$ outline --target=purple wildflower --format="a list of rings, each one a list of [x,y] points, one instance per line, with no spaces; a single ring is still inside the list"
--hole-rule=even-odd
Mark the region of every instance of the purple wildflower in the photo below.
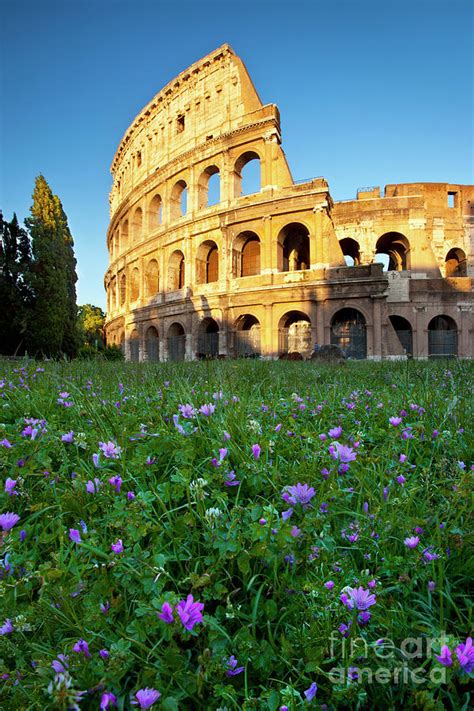
[[[301,529],[299,529],[296,525],[294,526],[293,526],[290,532],[290,535],[295,538],[299,536],[301,533]]]
[[[401,474],[398,476],[397,476],[396,480],[399,485],[403,486],[406,481],[406,478]]]
[[[404,539],[404,543],[408,548],[413,549],[417,547],[420,541],[419,537],[417,536],[411,536],[413,537],[408,537]]]
[[[103,614],[107,614],[110,608],[110,604],[107,600],[106,603],[100,603],[100,609]]]
[[[260,456],[261,450],[259,444],[253,444],[252,447],[252,453],[255,460],[258,460]]]
[[[472,642],[472,638],[468,637],[465,642],[461,644],[456,647],[455,652],[462,670],[466,673],[470,674],[474,667],[474,648]]]
[[[182,623],[186,630],[191,631],[195,624],[203,622],[202,611],[205,605],[199,602],[195,602],[193,597],[190,593],[187,597],[186,601],[181,601],[177,604],[176,609]]]
[[[435,656],[439,663],[446,667],[452,666],[453,662],[451,652],[446,644],[441,647],[441,654]]]
[[[329,451],[334,460],[338,460],[342,463],[346,463],[347,464],[355,460],[357,455],[355,451],[349,446],[344,445],[338,442],[337,442],[329,447]]]
[[[433,592],[434,591],[436,587],[436,583],[433,581],[429,581],[427,585],[427,588],[429,592]]]
[[[10,443],[8,439],[4,438],[4,439],[0,441],[0,445],[6,448],[12,448],[12,444]]]
[[[83,639],[82,638],[77,641],[73,647],[73,651],[79,654],[84,654],[85,657],[90,657],[89,647],[87,642]]]
[[[236,477],[235,473],[232,469],[231,471],[227,472],[225,476],[225,485],[230,487],[234,486],[238,486],[241,482],[241,481],[236,479]]]
[[[170,624],[174,622],[174,619],[172,613],[172,609],[171,605],[167,602],[164,602],[162,606],[162,612],[158,614],[158,617],[165,622],[165,623]]]
[[[295,505],[300,503],[305,509],[315,494],[315,491],[313,487],[309,487],[308,484],[302,484],[298,482],[295,486],[287,486],[283,491],[281,497],[288,503]]]
[[[336,440],[341,436],[342,432],[342,427],[340,426],[336,426],[338,427],[332,428],[328,431],[328,434],[331,438]]]
[[[8,619],[5,619],[4,623],[0,628],[0,635],[6,635],[12,633],[14,630],[11,620],[12,619],[6,618]]]
[[[367,611],[362,611],[358,616],[358,620],[360,625],[362,626],[367,625],[371,618],[371,614]]]
[[[101,649],[100,651],[99,649],[99,654],[102,659],[106,659],[109,658],[110,654],[108,650],[106,649]]]
[[[120,493],[120,491],[122,483],[122,478],[117,475],[112,477],[108,480],[111,485],[116,489],[117,493]]]
[[[3,531],[7,531],[13,528],[20,519],[20,516],[12,512],[7,512],[0,515],[0,527]]]
[[[238,675],[244,671],[244,666],[237,666],[238,662],[234,655],[231,655],[226,662],[227,667],[226,674],[229,677]]]
[[[356,609],[363,612],[376,603],[376,598],[375,594],[371,594],[369,590],[365,590],[361,585],[357,588],[346,588],[348,596],[347,600],[344,603],[348,609]]]
[[[423,558],[426,562],[430,562],[438,559],[439,557],[440,556],[436,553],[432,552],[433,550],[433,546],[429,546],[424,550],[422,554]]]
[[[311,700],[315,697],[318,688],[316,682],[313,682],[310,687],[306,690],[305,689],[304,694],[308,702],[313,701]]]
[[[194,417],[196,413],[195,412],[194,408],[188,403],[184,405],[179,405],[178,409],[182,416],[186,419]]]
[[[116,706],[117,698],[113,693],[109,692],[103,692],[100,703],[100,708],[99,706],[100,711],[105,711],[112,706]]]
[[[80,543],[81,541],[81,536],[79,530],[70,528],[69,532],[69,536],[70,540],[76,543]]]
[[[92,456],[93,463],[96,468],[100,467],[99,466],[99,455],[98,453],[94,453]]]
[[[211,403],[210,403],[202,405],[199,409],[199,412],[207,417],[212,415],[215,411],[215,405]]]
[[[117,542],[111,544],[111,548],[112,550],[115,554],[119,554],[123,552],[124,548],[123,543],[121,539],[118,539]]]
[[[285,521],[289,519],[292,516],[293,512],[293,508],[291,508],[282,512],[282,517],[283,521]]]
[[[335,583],[331,580],[330,580],[323,584],[328,590],[332,590],[334,587]]]
[[[350,628],[352,623],[350,620],[348,624],[342,623],[339,625],[338,629],[342,636],[346,638],[348,637],[350,632]]]
[[[58,673],[65,673],[69,667],[68,661],[68,655],[58,654],[58,658],[51,663],[52,668]]]
[[[135,493],[132,491],[128,491],[126,495],[127,500],[130,501],[134,500],[136,497]]]
[[[69,431],[69,432],[61,436],[61,441],[67,443],[72,443],[74,439],[74,431]]]
[[[161,695],[161,693],[155,689],[151,688],[145,688],[138,691],[135,695],[136,701],[132,701],[132,705],[139,705],[140,709],[147,709],[151,707],[158,699]]]
[[[23,528],[20,532],[20,541],[23,542],[26,538],[26,532]]]
[[[17,480],[12,479],[8,477],[5,482],[4,491],[10,496],[17,495],[17,492],[15,491],[14,490],[17,483]]]
[[[121,448],[116,445],[116,444],[109,440],[109,441],[105,443],[103,442],[99,442],[99,447],[103,453],[106,458],[117,459],[120,457],[121,452]]]
[[[392,426],[396,427],[402,423],[402,418],[400,417],[391,417],[389,418],[389,422]]]

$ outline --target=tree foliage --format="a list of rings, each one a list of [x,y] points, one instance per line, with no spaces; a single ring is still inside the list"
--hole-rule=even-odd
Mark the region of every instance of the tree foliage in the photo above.
[[[105,314],[101,308],[90,304],[86,304],[78,307],[78,318],[80,331],[83,344],[88,344],[97,348],[104,346],[104,330]]]

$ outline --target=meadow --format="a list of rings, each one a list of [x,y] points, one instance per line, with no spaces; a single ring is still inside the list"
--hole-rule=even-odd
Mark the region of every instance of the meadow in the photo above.
[[[383,363],[347,362],[344,366],[247,360],[172,364],[0,362],[0,709],[40,709],[285,710],[310,709],[467,709],[473,671],[470,526],[474,444],[472,434],[473,364],[464,361]]]

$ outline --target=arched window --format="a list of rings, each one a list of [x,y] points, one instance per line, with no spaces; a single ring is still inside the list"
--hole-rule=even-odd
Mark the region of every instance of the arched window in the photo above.
[[[167,341],[168,359],[172,361],[183,361],[185,356],[185,333],[184,329],[180,323],[175,322],[169,327]]]
[[[445,273],[446,277],[463,277],[467,276],[467,265],[465,252],[461,249],[457,248],[453,248],[447,253],[445,263]]]
[[[199,324],[198,337],[198,350],[197,355],[200,359],[205,358],[216,357],[219,352],[219,328],[217,322],[211,318],[206,318]]]
[[[350,308],[344,308],[337,312],[333,317],[331,323],[331,344],[339,346],[347,357],[357,359],[363,359],[367,357],[366,321],[364,317],[358,310]]]
[[[207,240],[199,246],[197,251],[196,264],[196,283],[198,284],[211,283],[219,280],[219,251],[215,242],[211,240]]]
[[[429,357],[452,357],[457,355],[458,349],[458,335],[456,322],[451,317],[444,315],[438,315],[431,320],[428,326],[428,353]]]
[[[135,302],[139,299],[140,285],[140,275],[139,270],[136,266],[132,271],[131,278],[131,295],[130,293],[131,302]]]
[[[259,155],[253,151],[247,151],[238,158],[234,166],[234,197],[238,198],[244,195],[260,192],[261,188],[260,161]]]
[[[233,244],[233,277],[239,277],[252,276],[260,274],[260,240],[257,234],[247,231],[237,236]]]
[[[136,329],[132,331],[129,340],[129,346],[130,360],[133,362],[139,362],[139,335]]]
[[[149,299],[154,296],[158,293],[159,289],[159,270],[158,263],[156,259],[151,259],[148,263],[146,268],[145,283],[146,295]]]
[[[179,250],[177,250],[170,256],[169,267],[169,289],[172,291],[180,289],[184,286],[185,276],[185,262],[183,253]]]
[[[298,223],[291,223],[283,228],[280,232],[278,237],[279,259],[280,271],[296,271],[309,269],[310,263],[310,253],[309,234],[308,230],[305,226]]]
[[[359,243],[355,240],[351,238],[344,238],[339,241],[339,243],[344,256],[345,260],[347,266],[358,266],[360,263],[360,250]]]
[[[135,243],[139,242],[142,236],[143,217],[143,213],[141,208],[137,208],[134,213],[132,225],[132,229],[133,241]]]
[[[158,332],[156,328],[151,325],[147,330],[145,336],[145,344],[146,360],[148,361],[155,362],[159,360],[159,336]]]
[[[408,320],[403,317],[395,315],[389,317],[390,321],[407,356],[413,356],[413,334],[411,325]]]
[[[292,353],[298,353],[305,357],[310,357],[312,350],[311,321],[305,313],[298,311],[290,311],[281,318],[279,324],[279,351],[280,355]]]
[[[128,248],[129,230],[129,224],[128,220],[124,220],[121,226],[120,233],[120,247],[122,252]]]
[[[120,278],[120,304],[121,306],[125,305],[126,299],[126,275],[123,273]]]
[[[171,219],[178,219],[187,214],[187,183],[183,180],[179,180],[174,186],[171,193]]]
[[[206,168],[201,175],[198,182],[198,207],[201,209],[215,205],[220,202],[220,175],[218,167],[213,165]]]
[[[150,202],[149,209],[149,216],[148,221],[150,230],[154,230],[159,228],[162,224],[163,220],[163,209],[162,200],[160,195],[155,195]]]
[[[374,261],[383,264],[384,271],[402,271],[410,269],[410,245],[408,239],[402,234],[395,232],[391,232],[385,234],[378,239],[376,246],[376,256]]]
[[[249,314],[245,314],[236,321],[234,331],[234,337],[233,352],[235,357],[250,357],[260,355],[261,348],[260,343],[260,324],[257,318]]]

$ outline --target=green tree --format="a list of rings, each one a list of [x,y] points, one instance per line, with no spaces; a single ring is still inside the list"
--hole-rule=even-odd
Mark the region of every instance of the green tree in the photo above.
[[[90,304],[86,304],[78,307],[78,319],[83,343],[98,348],[102,348],[104,344],[104,331],[105,315],[101,308]]]
[[[25,278],[31,268],[31,253],[29,235],[19,224],[15,213],[11,222],[6,222],[0,211],[0,352],[9,355],[24,352],[25,336],[27,328],[28,310],[31,306],[31,291]]]
[[[53,194],[45,178],[41,175],[36,179],[30,218],[25,221],[31,236],[33,259],[29,278],[34,299],[30,315],[27,344],[29,353],[55,357],[63,352],[72,357],[76,353],[78,344],[77,327],[77,315],[75,303],[75,284],[77,280],[73,250],[73,243],[65,215],[59,198]]]

